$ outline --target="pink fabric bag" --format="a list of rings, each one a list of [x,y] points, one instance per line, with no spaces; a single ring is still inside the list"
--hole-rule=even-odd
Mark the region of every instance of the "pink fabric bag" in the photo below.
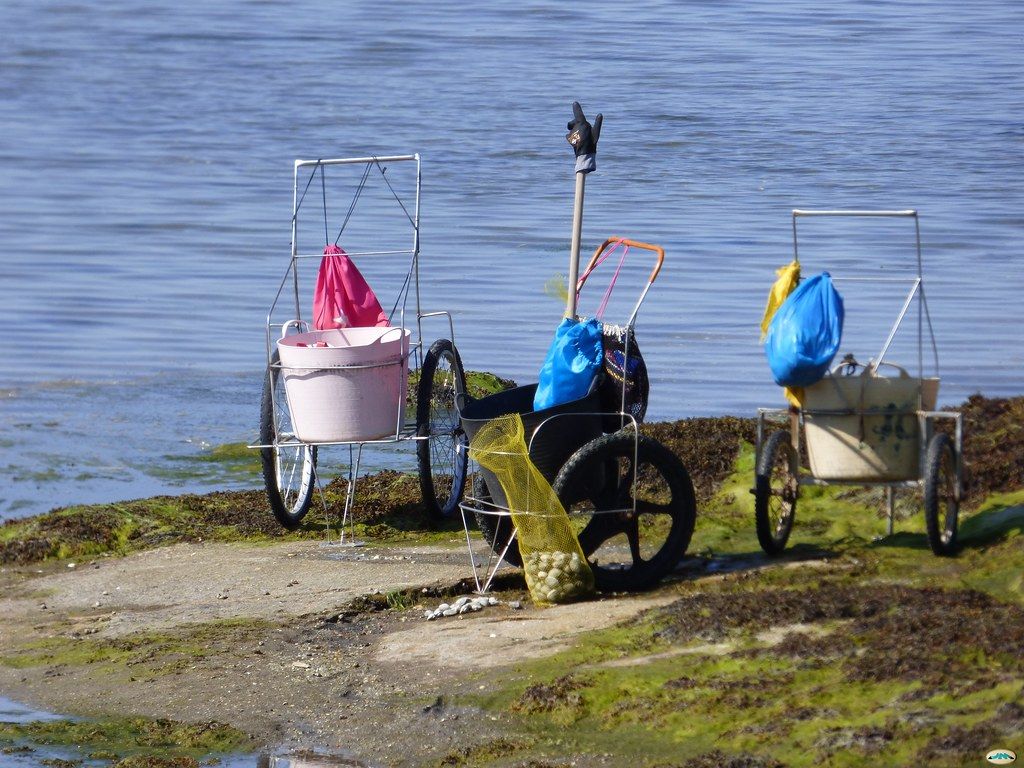
[[[327,245],[324,250],[324,256],[321,261],[314,294],[313,311],[315,330],[322,330],[349,327],[380,327],[389,326],[389,321],[378,300],[355,265],[338,245]]]

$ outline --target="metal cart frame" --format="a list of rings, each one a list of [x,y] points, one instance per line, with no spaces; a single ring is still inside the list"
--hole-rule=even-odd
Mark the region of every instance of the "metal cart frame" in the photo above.
[[[439,517],[452,513],[462,493],[466,467],[457,425],[438,431],[433,408],[439,376],[457,393],[465,393],[465,377],[455,345],[454,321],[449,310],[424,312],[421,305],[419,262],[420,253],[421,158],[418,154],[294,161],[290,259],[265,320],[266,373],[259,442],[249,447],[260,448],[268,496],[275,515],[286,528],[297,528],[310,505],[315,487],[325,511],[327,506],[316,468],[318,449],[328,446],[349,446],[348,485],[340,527],[340,543],[345,543],[345,523],[355,526],[351,515],[363,446],[416,441],[421,486],[428,511]],[[411,231],[411,243],[408,249],[354,251],[347,254],[350,258],[408,257],[408,270],[390,314],[394,329],[411,332],[409,347],[399,365],[389,363],[402,378],[404,366],[421,373],[416,419],[408,420],[405,401],[397,403],[394,433],[375,439],[303,442],[291,431],[291,419],[283,392],[282,369],[275,343],[293,331],[309,331],[309,322],[303,319],[300,292],[300,265],[311,259],[318,265],[325,254],[299,252],[299,215],[307,193],[319,174],[323,199],[324,231],[327,238],[327,201],[325,168],[362,165],[362,178],[342,223],[339,238],[347,225],[369,175],[376,169],[407,220]],[[452,486],[443,499],[435,497],[430,441],[440,438],[451,440]],[[411,212],[386,176],[387,164],[415,163],[414,203]],[[447,319],[448,334],[426,349],[423,334],[423,320],[438,317]],[[382,367],[375,364],[327,366],[307,370],[318,371]],[[410,293],[415,301],[415,327],[410,327]]]
[[[618,411],[574,409],[591,398],[599,406],[594,389],[588,396],[564,407],[575,410],[560,413],[554,412],[563,405],[550,409],[551,414],[526,430],[527,453],[538,464],[536,449],[549,460],[548,447],[563,439],[566,433],[590,434],[592,423],[597,421],[596,438],[585,437],[571,448],[561,466],[546,467],[552,487],[572,518],[589,518],[579,534],[580,547],[588,558],[605,542],[622,533],[629,543],[630,563],[592,563],[597,588],[608,591],[638,590],[651,586],[672,569],[686,552],[695,526],[696,504],[691,479],[678,457],[651,437],[640,434],[637,417],[626,409],[624,381]],[[510,560],[516,533],[510,518],[522,514],[547,515],[547,510],[515,509],[494,502],[476,463],[471,461],[471,473],[477,480],[460,505],[466,539],[477,592],[486,593],[503,562],[518,566],[518,549]],[[620,245],[653,252],[657,260],[625,325],[618,327],[625,337],[623,370],[628,367],[631,334],[638,312],[664,262],[664,249],[656,245],[611,236],[598,246],[571,294],[574,313],[576,296],[609,247]],[[619,469],[618,461],[627,462],[626,474],[616,478],[617,492],[582,510],[570,510],[570,505],[594,501],[580,495],[584,477],[598,464]],[[641,515],[667,515],[671,521],[664,540],[655,538],[657,550],[646,558],[641,551]],[[641,465],[649,476],[656,474],[664,481],[670,500],[660,506],[637,498],[636,481]],[[470,533],[470,517],[475,517],[490,548],[486,563],[477,562]],[[574,431],[572,421],[584,418],[591,423]],[[609,416],[617,424],[603,427]]]
[[[757,497],[758,535],[762,546],[769,555],[781,554],[789,534],[800,486],[850,485],[886,488],[887,531],[890,536],[894,532],[895,494],[898,489],[924,489],[930,545],[937,554],[953,554],[956,544],[956,519],[963,489],[963,417],[958,411],[918,410],[911,412],[916,416],[920,435],[919,471],[916,478],[903,480],[819,479],[799,465],[802,429],[807,416],[861,416],[878,413],[859,409],[827,410],[792,407],[788,409],[759,408],[757,413],[756,456],[757,477],[752,493]],[[798,221],[802,217],[911,218],[915,227],[916,276],[906,278],[889,278],[863,275],[833,277],[834,282],[911,283],[900,310],[878,354],[866,366],[872,374],[882,365],[896,335],[912,306],[917,303],[918,376],[924,378],[924,332],[926,326],[934,360],[935,376],[939,373],[938,352],[925,294],[919,217],[917,210],[815,210],[793,209],[792,214],[793,247],[794,259],[799,260]],[[929,510],[929,505],[937,506],[940,499],[929,499],[930,494],[939,490],[933,487],[940,479],[928,476],[935,471],[930,456],[935,449],[939,421],[953,422],[952,456],[940,460],[947,476],[946,520],[943,530],[937,530],[937,509]],[[773,469],[781,463],[773,456],[764,456],[768,422],[788,424],[790,477],[783,478],[776,488]],[[770,504],[771,497],[777,497],[783,509],[779,519],[763,524],[761,510]]]

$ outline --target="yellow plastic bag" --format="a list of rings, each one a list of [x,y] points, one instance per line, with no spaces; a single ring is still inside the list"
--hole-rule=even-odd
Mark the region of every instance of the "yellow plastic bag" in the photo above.
[[[771,321],[776,311],[798,284],[800,279],[800,263],[795,259],[789,264],[777,270],[777,278],[770,290],[763,318],[760,326],[761,330],[761,342],[765,340],[766,334]]]
[[[770,290],[761,325],[761,341],[764,342],[768,328],[775,313],[781,305],[798,284],[800,280],[800,263],[796,260],[776,271],[777,277]],[[788,402],[797,407],[801,406],[803,391],[802,387],[786,387],[783,391]]]
[[[563,603],[593,594],[594,577],[564,508],[548,482],[529,459],[522,420],[518,413],[495,418],[479,430],[470,443],[470,456],[497,477],[507,500],[516,532],[528,588],[535,601],[543,603]]]

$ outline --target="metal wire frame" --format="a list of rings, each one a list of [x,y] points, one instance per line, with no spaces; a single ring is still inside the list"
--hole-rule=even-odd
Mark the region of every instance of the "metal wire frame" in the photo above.
[[[284,337],[293,326],[300,331],[309,331],[309,323],[303,319],[299,287],[299,264],[310,259],[323,259],[324,253],[303,253],[298,251],[298,220],[305,192],[300,196],[300,170],[311,169],[308,187],[319,170],[324,185],[324,168],[332,166],[366,165],[362,180],[345,218],[346,224],[352,213],[364,182],[372,169],[377,168],[410,225],[412,237],[411,248],[405,249],[351,251],[350,257],[380,257],[409,256],[408,269],[391,313],[392,321],[397,311],[399,323],[392,328],[413,331],[406,322],[411,293],[415,303],[415,337],[411,339],[408,351],[398,359],[382,364],[321,367],[309,370],[365,369],[394,365],[398,377],[403,377],[403,368],[421,369],[424,355],[423,320],[441,317],[447,318],[448,338],[455,345],[454,321],[449,311],[422,312],[419,276],[420,237],[420,212],[422,181],[420,155],[416,154],[378,156],[308,160],[295,160],[293,170],[293,205],[289,262],[266,316],[265,328],[266,368],[280,371],[284,366],[273,361],[277,338]],[[363,446],[393,444],[397,442],[428,440],[430,436],[419,436],[416,421],[406,422],[404,398],[397,403],[394,434],[372,440],[308,442],[298,440],[294,433],[278,435],[274,444],[252,444],[250,448],[273,449],[319,446],[349,445],[348,484],[340,526],[340,544],[346,543],[345,524],[355,524],[351,516]],[[415,162],[415,201],[411,213],[384,174],[384,164]],[[281,424],[275,388],[283,383],[283,375],[270,375],[273,424]],[[290,295],[294,311],[291,317],[282,322],[275,321],[276,314],[287,301]],[[325,515],[328,510],[316,465],[312,469],[316,487]],[[327,204],[325,187],[323,199],[326,231]],[[333,543],[328,520],[327,544]],[[357,544],[350,534],[348,543]]]
[[[793,248],[794,260],[799,260],[797,220],[802,217],[913,218],[915,230],[916,278],[883,278],[872,276],[832,277],[836,281],[852,281],[882,283],[904,283],[910,280],[911,287],[878,355],[868,366],[872,372],[877,371],[915,298],[918,302],[918,360],[919,378],[924,379],[924,324],[927,324],[934,359],[935,375],[939,376],[939,361],[936,341],[923,286],[923,264],[919,217],[916,210],[822,210],[792,209]],[[918,418],[920,437],[918,478],[898,481],[822,480],[798,469],[797,480],[798,486],[855,485],[865,487],[886,487],[888,535],[893,534],[895,491],[901,488],[922,488],[924,484],[924,467],[926,454],[936,421],[945,419],[954,421],[956,499],[962,495],[963,461],[962,456],[963,416],[955,411],[911,411]],[[789,420],[791,424],[791,437],[799,458],[800,431],[804,424],[804,415],[819,416],[873,415],[864,409],[824,410],[758,408],[755,453],[755,466],[759,465],[764,440],[766,419],[777,421]]]
[[[935,431],[937,421],[945,420],[954,422],[954,430],[956,499],[960,500],[963,483],[963,413],[951,411],[907,411],[917,417],[920,431],[919,452],[919,471],[917,479],[874,481],[858,479],[854,480],[833,479],[825,480],[814,477],[810,472],[798,470],[796,478],[798,487],[845,485],[865,487],[886,487],[887,533],[892,536],[894,529],[895,491],[899,489],[922,489],[924,485],[924,469],[928,446]],[[798,427],[802,427],[805,414],[814,416],[829,415],[878,415],[872,412],[853,409],[841,411],[829,410],[800,410],[796,413],[788,409],[772,408],[759,408],[757,418],[755,460],[755,466],[759,465],[767,421],[778,423],[790,422],[796,417]],[[791,436],[799,455],[799,436],[795,429]]]
[[[475,556],[470,530],[469,514],[483,514],[499,517],[510,517],[514,514],[526,514],[540,516],[550,516],[546,510],[530,510],[528,501],[526,510],[516,510],[477,498],[469,491],[459,505],[473,577],[477,594],[486,594],[507,553],[516,540],[516,531],[513,525],[509,538],[499,554],[489,547],[486,562],[481,566]],[[528,456],[535,441],[543,429],[558,419],[577,417],[594,418],[617,414],[601,412],[574,412],[553,415],[540,422],[530,437],[527,449]],[[619,416],[630,423],[623,428],[632,432],[634,439],[632,470],[635,484],[638,461],[639,428],[636,420],[630,413],[620,412]],[[598,514],[636,513],[636,499],[634,494],[631,509],[626,507],[606,510],[583,510],[567,513],[574,517],[591,516]],[[467,476],[480,470],[470,458],[467,462]],[[487,453],[496,455],[523,456],[519,453],[487,451]],[[485,576],[482,582],[479,571],[482,566]],[[576,450],[581,450],[591,443],[587,443]],[[462,445],[457,450],[467,450]]]
[[[869,365],[874,372],[881,365],[915,297],[918,302],[918,376],[924,377],[923,349],[924,345],[924,324],[926,320],[934,359],[935,376],[939,376],[939,357],[933,327],[923,285],[923,264],[919,216],[916,210],[822,210],[792,209],[793,249],[794,259],[799,261],[797,220],[801,217],[884,218],[913,218],[915,230],[916,279],[910,280],[911,287],[900,311],[877,357]],[[850,281],[885,283],[905,283],[909,278],[881,278],[874,276],[832,276],[835,282]]]
[[[408,356],[410,370],[416,370],[421,366],[424,353],[423,319],[444,316],[448,322],[448,338],[455,344],[454,324],[450,311],[422,312],[419,278],[421,177],[421,159],[417,153],[409,155],[379,156],[309,160],[295,159],[293,173],[293,212],[291,222],[290,260],[266,317],[265,336],[267,366],[278,369],[284,367],[272,361],[277,339],[293,325],[309,328],[309,323],[303,320],[299,287],[299,262],[310,258],[323,259],[323,254],[300,253],[298,249],[298,221],[303,199],[300,192],[300,169],[312,169],[311,175],[330,166],[364,165],[378,168],[411,225],[412,243],[409,249],[352,252],[349,256],[410,256],[409,267],[395,303],[400,322],[392,327],[411,330],[405,320],[411,293],[415,299],[416,320],[415,335],[411,342]],[[417,436],[415,423],[405,422],[405,403],[400,401],[396,410],[395,429],[393,436],[374,440],[342,441],[303,443],[291,437],[272,446],[253,445],[260,448],[311,445],[385,444],[409,440],[428,439]],[[411,215],[385,177],[383,163],[415,162],[415,204]],[[284,322],[275,322],[274,317],[290,283],[294,310],[293,316]],[[379,367],[354,365],[318,368],[312,370],[334,370]],[[402,358],[382,365],[395,365],[397,377],[402,377]],[[274,419],[278,424],[277,401],[274,397]],[[271,377],[272,389],[282,378],[278,377]]]

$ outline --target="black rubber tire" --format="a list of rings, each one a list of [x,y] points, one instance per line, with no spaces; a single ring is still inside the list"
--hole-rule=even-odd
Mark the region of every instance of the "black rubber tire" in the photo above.
[[[924,486],[924,509],[928,542],[934,554],[940,556],[950,556],[955,554],[958,548],[957,543],[959,503],[956,492],[956,453],[951,438],[942,432],[933,436],[928,446],[925,461]]]
[[[280,524],[289,531],[297,529],[310,507],[315,488],[315,471],[317,452],[316,446],[306,446],[299,448],[264,448],[260,450],[262,470],[267,496],[272,512]],[[290,416],[280,373],[278,352],[274,352],[271,363],[266,372],[261,402],[260,425],[260,443],[267,446],[292,439]],[[274,424],[274,401],[276,397],[278,424]]]
[[[416,424],[418,437],[425,438],[417,441],[417,457],[421,494],[428,516],[438,521],[455,515],[463,495],[467,471],[468,441],[462,428],[455,399],[466,394],[465,376],[460,356],[450,339],[439,339],[433,343],[423,360],[417,394]]]
[[[784,551],[792,529],[799,494],[798,475],[798,458],[788,430],[773,432],[763,446],[756,470],[755,485],[755,523],[758,542],[768,556],[778,556]],[[779,504],[773,504],[773,500],[777,500]]]
[[[675,454],[654,439],[627,430],[598,437],[577,450],[561,468],[552,486],[567,511],[574,512],[579,504],[593,511],[579,534],[581,548],[590,560],[597,588],[603,591],[634,591],[650,588],[674,569],[689,545],[696,522],[696,502],[692,483],[686,468]],[[623,534],[629,549],[627,562],[611,562],[592,557],[607,542]],[[654,501],[637,494],[634,475],[649,487],[653,483],[668,496],[666,501]],[[637,514],[601,511],[633,507],[635,500]],[[667,517],[659,531],[652,519]],[[654,542],[648,557],[641,549],[649,542]],[[602,550],[608,556],[616,554],[613,550]],[[662,533],[666,522],[668,530]]]
[[[500,515],[486,513],[478,510],[473,512],[478,526],[484,539],[496,554],[500,554],[507,544],[514,530],[512,521],[508,514]],[[474,475],[472,487],[473,496],[481,509],[486,509],[493,504],[492,498],[482,475],[478,473]],[[522,567],[522,560],[517,543],[512,545],[505,554],[504,561],[510,565],[517,567]]]

